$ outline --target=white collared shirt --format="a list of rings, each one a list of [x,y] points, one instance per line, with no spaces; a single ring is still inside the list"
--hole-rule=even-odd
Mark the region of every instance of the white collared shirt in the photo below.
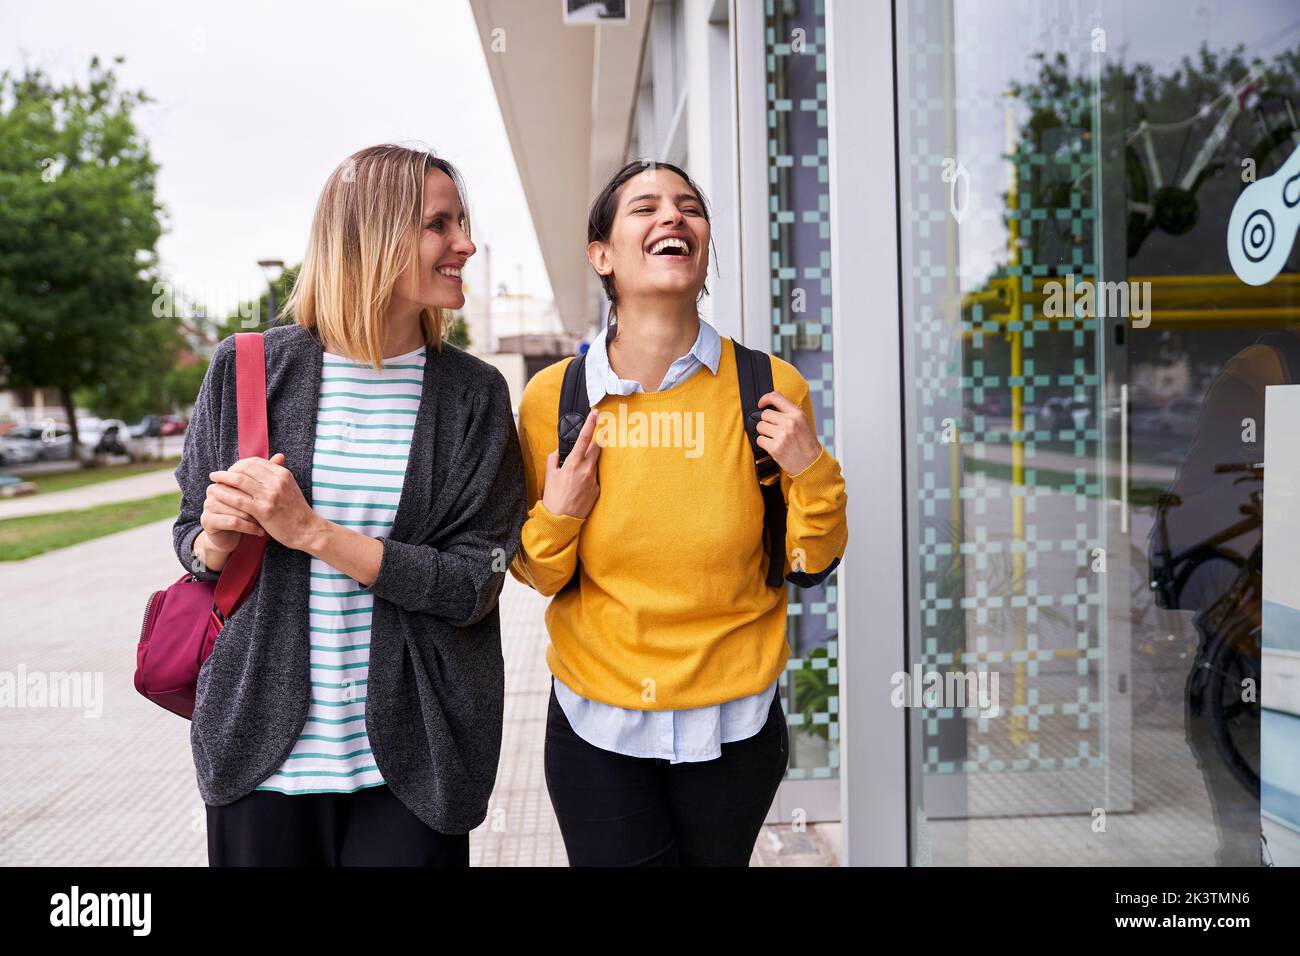
[[[557,699],[575,733],[590,744],[623,755],[664,759],[674,763],[708,761],[721,756],[721,744],[742,740],[757,734],[766,721],[777,686],[777,681],[757,694],[716,705],[680,710],[656,711],[621,708],[581,697],[558,679],[552,679]],[[698,336],[688,353],[672,361],[657,391],[664,391],[680,384],[704,368],[716,375],[721,355],[721,336],[709,323],[700,318]],[[606,347],[606,330],[602,330],[588,349],[585,373],[589,404],[594,407],[607,395],[626,395],[646,392],[641,383],[620,378],[610,364]]]

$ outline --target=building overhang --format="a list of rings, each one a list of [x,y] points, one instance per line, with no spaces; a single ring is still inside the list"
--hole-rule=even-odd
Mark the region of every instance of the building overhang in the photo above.
[[[598,318],[599,289],[585,255],[588,205],[610,174],[624,163],[652,0],[628,0],[628,22],[608,25],[564,25],[561,0],[469,0],[559,315],[567,331],[582,335]]]

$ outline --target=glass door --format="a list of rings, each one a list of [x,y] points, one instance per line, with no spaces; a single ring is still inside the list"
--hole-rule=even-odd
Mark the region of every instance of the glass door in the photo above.
[[[1280,169],[1296,146],[1294,103],[1300,27],[1294,5],[1264,0],[1247,4],[900,0],[896,5],[899,194],[908,542],[908,680],[897,690],[909,713],[913,863],[1222,863],[1259,861],[1259,702],[1241,688],[1259,684],[1259,478],[1262,472],[1263,382],[1282,383],[1300,296],[1294,252],[1280,257],[1275,279],[1252,286],[1233,269],[1232,210],[1248,183]],[[1237,228],[1246,259],[1263,258],[1263,229]]]

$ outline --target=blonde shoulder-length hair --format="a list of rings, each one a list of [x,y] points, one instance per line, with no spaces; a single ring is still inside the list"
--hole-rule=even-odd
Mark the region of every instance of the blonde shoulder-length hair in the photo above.
[[[471,232],[463,182],[457,170],[430,150],[387,144],[358,150],[330,174],[318,200],[302,265],[283,310],[304,328],[316,330],[323,343],[351,359],[381,369],[388,310],[398,278],[408,264],[416,276],[426,173],[432,168],[444,172],[455,184],[465,215],[465,233]],[[450,314],[442,308],[425,308],[419,316],[426,344],[441,350],[450,324]]]

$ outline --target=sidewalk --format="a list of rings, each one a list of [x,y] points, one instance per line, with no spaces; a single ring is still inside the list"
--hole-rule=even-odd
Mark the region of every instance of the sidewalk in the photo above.
[[[11,499],[0,499],[0,520],[10,518],[88,508],[104,504],[131,501],[155,496],[172,491],[179,491],[172,467],[124,478],[101,482],[64,491],[30,495]]]
[[[6,595],[0,625],[0,670],[36,672],[87,671],[103,673],[102,716],[94,717],[69,709],[0,707],[0,865],[206,865],[205,814],[194,781],[187,722],[145,701],[133,688],[134,649],[148,593],[178,578],[181,569],[172,552],[170,522],[159,522],[18,562],[0,564],[0,591]],[[501,607],[506,686],[504,738],[497,782],[486,821],[471,836],[471,864],[478,866],[562,866],[568,864],[544,783],[542,748],[549,689],[545,662],[544,598],[507,576]],[[807,833],[791,834],[788,827],[766,827],[757,844],[752,865],[834,865],[832,828],[809,827]]]

